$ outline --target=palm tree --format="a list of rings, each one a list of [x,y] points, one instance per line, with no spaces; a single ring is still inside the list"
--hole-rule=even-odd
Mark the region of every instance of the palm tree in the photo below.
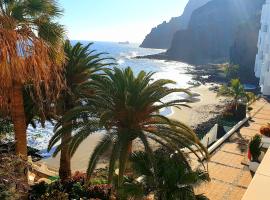
[[[42,106],[43,100],[42,89],[46,94],[46,99],[52,98],[56,97],[58,92],[63,86],[63,82],[61,77],[62,63],[64,59],[64,54],[62,48],[64,31],[62,26],[55,22],[56,17],[61,16],[61,11],[54,0],[24,0],[16,1],[12,0],[8,1],[1,0],[0,3],[0,105],[1,109],[10,112],[14,126],[16,145],[16,153],[26,157],[27,153],[26,128],[26,121],[23,98],[23,90],[25,85],[31,85],[34,90],[33,96],[38,97],[34,100]]]
[[[254,98],[254,94],[249,92],[246,92],[243,85],[241,83],[239,79],[232,79],[229,86],[224,85],[222,86],[221,87],[218,92],[218,96],[223,96],[232,97],[233,99],[233,104],[237,110],[238,105],[240,100],[247,101],[251,100]]]
[[[83,99],[92,95],[93,91],[89,85],[91,86],[91,75],[98,73],[106,66],[112,64],[107,62],[102,62],[105,60],[112,59],[103,56],[104,53],[94,53],[94,50],[91,51],[90,48],[93,43],[89,43],[88,45],[84,46],[80,43],[76,43],[73,47],[68,39],[65,43],[64,49],[66,56],[66,62],[64,66],[64,72],[63,76],[65,79],[67,88],[61,92],[59,97],[56,103],[57,110],[57,114],[58,118],[55,120],[61,125],[61,116],[64,116],[68,111],[72,109],[76,106],[82,105]],[[72,130],[68,128],[63,135],[61,139],[63,144],[61,150],[60,162],[59,175],[61,180],[65,180],[71,176],[71,171],[70,156],[68,152],[68,142],[71,138]],[[72,124],[72,121],[69,121],[65,124]]]
[[[235,65],[228,63],[224,65],[223,64],[224,69],[224,73],[226,77],[227,80],[229,80],[233,79],[237,77],[239,77],[239,71],[240,67],[239,65]]]
[[[158,150],[154,152],[154,170],[152,169],[150,161],[146,153],[141,151],[133,153],[130,159],[132,163],[133,168],[135,172],[136,177],[141,177],[137,180],[141,181],[134,181],[130,183],[125,183],[122,188],[123,194],[129,195],[130,191],[134,194],[139,194],[133,191],[137,189],[141,190],[140,184],[144,190],[147,194],[151,193],[155,194],[156,199],[161,200],[184,200],[188,199],[193,200],[198,200],[207,199],[203,194],[196,195],[194,191],[194,187],[206,181],[210,181],[209,175],[206,171],[198,169],[192,170],[187,162],[183,162],[183,158],[179,158],[178,154],[162,150]],[[133,190],[129,190],[132,188],[133,186]]]
[[[69,145],[69,150],[72,156],[82,141],[95,131],[100,129],[100,127],[105,127],[106,131],[102,139],[95,148],[90,159],[87,172],[88,178],[90,178],[100,157],[111,147],[112,151],[109,164],[108,180],[111,184],[117,161],[119,165],[118,187],[123,184],[123,176],[125,172],[128,160],[132,150],[132,143],[135,139],[139,139],[143,144],[150,159],[153,155],[150,140],[162,145],[174,151],[178,151],[180,156],[185,157],[181,150],[185,147],[195,154],[199,159],[201,155],[207,156],[207,150],[202,145],[194,132],[187,126],[180,122],[171,120],[166,117],[159,114],[159,111],[163,108],[174,106],[178,107],[183,105],[183,100],[177,100],[164,102],[164,98],[173,93],[178,92],[186,92],[186,90],[166,87],[169,84],[174,84],[174,82],[169,80],[152,80],[153,73],[146,73],[142,70],[136,77],[130,67],[123,70],[115,68],[112,70],[105,70],[106,76],[94,76],[92,85],[95,93],[86,103],[84,106],[75,108],[64,117],[66,121],[73,119],[77,119],[77,123],[73,125],[75,133]],[[68,126],[63,126],[58,128],[54,137],[50,145],[51,146],[55,144],[55,138],[60,137]],[[78,120],[82,116],[88,116],[87,120]]]

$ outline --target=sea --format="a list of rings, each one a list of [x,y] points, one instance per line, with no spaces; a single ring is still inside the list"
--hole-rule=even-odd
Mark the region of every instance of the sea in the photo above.
[[[171,87],[184,88],[188,88],[190,83],[192,80],[192,76],[186,73],[188,68],[193,68],[188,64],[179,62],[171,61],[158,60],[148,59],[138,59],[134,57],[139,56],[143,56],[147,55],[161,53],[165,50],[150,49],[144,48],[140,48],[138,44],[122,44],[114,42],[93,42],[90,48],[92,50],[96,50],[97,53],[103,52],[108,54],[106,56],[115,58],[119,68],[131,67],[136,74],[143,70],[146,72],[155,72],[153,79],[169,79],[175,81],[176,83],[175,85],[171,85]],[[34,148],[41,150],[43,156],[51,156],[46,151],[48,143],[50,139],[53,134],[53,129],[54,125],[48,122],[47,122],[45,128],[39,127],[35,129],[29,125],[27,132],[28,136],[28,145]],[[168,98],[163,101],[174,99],[181,99],[186,98],[186,94],[180,93],[166,97]],[[168,109],[161,110],[161,114],[168,116],[173,113],[171,108],[166,108]],[[88,41],[71,41],[72,44],[79,42],[86,45],[92,42]]]

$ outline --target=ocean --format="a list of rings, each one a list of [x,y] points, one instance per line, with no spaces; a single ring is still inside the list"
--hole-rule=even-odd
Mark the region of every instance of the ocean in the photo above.
[[[107,56],[115,58],[117,63],[119,67],[124,68],[129,66],[137,73],[142,70],[149,72],[155,72],[153,79],[171,79],[177,83],[173,87],[183,88],[187,88],[192,80],[192,75],[186,74],[187,68],[193,67],[185,63],[178,62],[172,61],[167,61],[147,59],[139,59],[133,58],[137,56],[142,56],[152,54],[160,53],[165,50],[150,49],[140,48],[138,44],[122,44],[111,42],[95,42],[91,47],[91,51],[95,49],[98,52],[105,52],[109,54]],[[29,126],[27,131],[28,135],[28,145],[29,145],[42,151],[46,157],[46,150],[48,143],[50,139],[53,134],[53,125],[49,123],[46,123],[46,127],[45,129],[38,127],[35,129]],[[180,93],[169,96],[167,99],[174,99],[185,98],[185,95]],[[163,110],[162,109],[161,113],[166,116],[171,114],[172,110],[170,108]],[[86,45],[90,41],[80,41],[81,43]],[[72,44],[74,44],[79,41],[72,41]]]

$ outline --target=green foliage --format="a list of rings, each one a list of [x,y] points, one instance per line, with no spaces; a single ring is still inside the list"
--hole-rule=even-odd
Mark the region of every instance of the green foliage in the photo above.
[[[28,187],[25,181],[24,169],[28,167],[26,163],[23,160],[16,156],[9,154],[0,154],[0,199],[7,200],[11,200],[20,199],[27,194],[28,190]]]
[[[0,1],[3,13],[1,14],[9,16],[19,22],[29,23],[29,27],[34,28],[38,33],[40,38],[52,45],[56,45],[59,41],[63,41],[62,40],[64,32],[64,28],[53,20],[62,15],[62,11],[57,5],[56,1],[46,0],[24,0],[20,1]]]
[[[119,186],[123,183],[123,179],[129,155],[128,149],[132,146],[132,141],[138,139],[142,142],[147,153],[151,156],[152,150],[148,140],[152,140],[173,151],[177,151],[182,154],[180,149],[185,147],[189,149],[199,158],[200,155],[207,156],[207,151],[200,142],[195,133],[187,126],[180,122],[169,119],[159,114],[160,109],[172,106],[178,107],[183,105],[183,100],[175,100],[167,102],[163,102],[164,97],[176,92],[188,92],[183,89],[169,88],[167,84],[175,84],[173,81],[164,79],[153,81],[153,73],[146,73],[142,70],[136,77],[130,67],[123,70],[116,68],[112,70],[105,70],[105,75],[96,75],[92,77],[93,81],[91,85],[95,93],[93,96],[85,99],[85,104],[72,110],[65,115],[63,120],[67,121],[72,120],[77,122],[72,125],[75,134],[70,142],[69,149],[72,156],[83,140],[95,131],[105,127],[106,131],[102,140],[98,143],[93,152],[89,162],[87,173],[89,178],[92,174],[100,157],[112,147],[112,152],[110,157],[109,170],[109,182],[110,184],[115,170],[116,162],[119,163]],[[57,127],[55,135],[51,140],[50,147],[55,144],[56,139],[60,137],[71,126],[65,125]]]
[[[85,183],[85,173],[81,173],[77,172],[76,175],[71,177],[71,179],[63,181],[59,180],[56,181],[50,184],[47,184],[44,182],[39,183],[31,187],[31,189],[29,192],[29,199],[31,200],[44,199],[49,199],[53,197],[54,194],[57,198],[58,195],[61,200],[61,198],[66,199],[66,198],[71,199],[101,199],[108,200],[111,193],[111,186],[107,184],[103,184],[104,180],[96,179],[93,180],[93,184],[91,181],[90,185]]]
[[[8,120],[0,118],[0,140],[6,137],[7,134],[11,134],[13,131],[13,125],[10,120]]]
[[[93,185],[97,185],[108,184],[108,180],[102,179],[90,179],[90,184]]]
[[[154,165],[152,166],[151,162],[148,156],[145,152],[138,152],[134,153],[131,157],[132,166],[137,176],[143,177],[141,183],[147,193],[154,193],[158,200],[174,200],[197,199],[201,199],[203,198],[208,199],[203,195],[196,195],[192,188],[204,182],[210,180],[208,173],[204,171],[198,169],[194,171],[191,168],[188,162],[181,155],[159,150],[154,153]]]
[[[228,80],[235,79],[239,77],[239,71],[240,67],[239,65],[235,65],[227,64],[225,65],[224,66],[224,72],[227,79]]]
[[[255,95],[254,94],[250,92],[246,92],[243,85],[241,83],[239,79],[232,79],[230,82],[229,86],[224,85],[220,87],[219,91],[218,92],[218,96],[223,96],[232,97],[234,101],[234,104],[238,104],[238,103],[240,100],[246,102],[247,102],[254,99],[255,97]]]
[[[258,159],[261,153],[261,135],[257,134],[251,139],[251,140],[249,144],[249,149],[252,156],[252,160],[254,161],[258,161]]]
[[[67,112],[73,109],[77,106],[83,106],[83,102],[85,102],[87,98],[93,96],[93,88],[91,87],[92,77],[96,74],[100,74],[103,69],[112,64],[112,63],[106,61],[113,61],[113,58],[104,57],[105,53],[95,53],[95,50],[91,50],[90,48],[93,43],[89,43],[88,45],[84,46],[80,43],[76,43],[73,47],[70,42],[71,41],[66,40],[64,48],[67,59],[65,66],[64,65],[65,71],[64,76],[66,80],[67,89],[63,90],[56,104],[57,115],[59,116],[58,121],[55,127],[55,130],[59,129],[62,125],[63,122],[61,118]],[[65,126],[67,127],[61,129],[60,136],[59,132],[52,137],[48,147],[49,151],[66,133],[69,133],[72,127],[72,119],[64,122],[71,127]],[[56,155],[63,146],[60,145],[55,152]],[[81,117],[83,118],[87,117],[82,114]]]
[[[209,199],[202,194],[196,195],[194,192],[193,188],[203,182],[210,180],[208,173],[204,171],[198,170],[193,171],[187,162],[180,156],[176,154],[171,153],[164,151],[159,150],[154,153],[153,159],[154,167],[151,162],[146,152],[137,152],[133,153],[131,157],[132,167],[134,170],[134,176],[140,178],[136,179],[131,177],[125,177],[123,185],[118,189],[118,195],[123,199],[141,199],[145,196],[150,194],[154,194],[156,199],[163,200],[179,200],[192,199],[196,200],[203,199]]]
[[[52,190],[52,191],[43,195],[38,199],[41,200],[69,200],[68,195],[67,193],[59,191],[60,190]]]

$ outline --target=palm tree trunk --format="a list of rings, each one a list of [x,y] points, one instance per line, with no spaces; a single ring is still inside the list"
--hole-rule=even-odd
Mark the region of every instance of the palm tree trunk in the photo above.
[[[71,131],[67,133],[62,137],[62,141],[64,144],[61,150],[60,163],[59,174],[61,181],[63,181],[68,180],[71,176],[71,157],[68,151],[68,146],[67,142],[71,137]]]
[[[17,155],[21,155],[23,159],[27,159],[27,145],[26,126],[26,120],[24,108],[23,95],[23,87],[21,84],[15,83],[13,87],[13,89],[11,99],[11,112],[12,120],[14,125],[15,139],[15,150]]]

